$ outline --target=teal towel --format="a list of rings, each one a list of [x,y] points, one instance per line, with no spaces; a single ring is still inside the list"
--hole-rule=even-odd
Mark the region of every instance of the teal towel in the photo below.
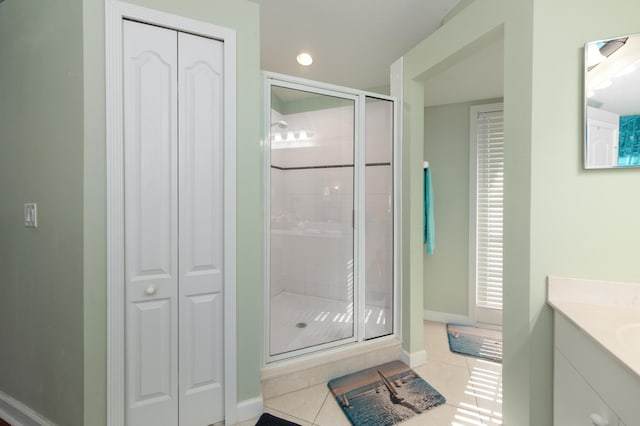
[[[430,169],[425,167],[424,172],[424,235],[423,240],[426,245],[426,251],[429,255],[433,254],[435,242],[435,236],[434,231],[435,227],[434,223],[433,192]]]

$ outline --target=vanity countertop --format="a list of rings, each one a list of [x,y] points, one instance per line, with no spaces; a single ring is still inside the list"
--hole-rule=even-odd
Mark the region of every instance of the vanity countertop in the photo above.
[[[640,378],[640,284],[590,280],[552,276],[548,277],[548,304],[594,340]]]

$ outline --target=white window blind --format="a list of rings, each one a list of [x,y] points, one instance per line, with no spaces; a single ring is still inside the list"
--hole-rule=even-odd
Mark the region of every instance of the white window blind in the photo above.
[[[503,216],[504,194],[504,111],[478,112],[476,127],[477,131],[476,150],[477,159],[476,178],[477,187],[476,200],[476,303],[478,307],[502,310],[503,302]]]

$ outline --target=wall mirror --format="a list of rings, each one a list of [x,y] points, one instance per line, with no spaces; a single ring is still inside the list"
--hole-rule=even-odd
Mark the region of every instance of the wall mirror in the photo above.
[[[640,167],[640,34],[585,43],[585,69],[584,73],[585,93],[585,169],[600,168]]]

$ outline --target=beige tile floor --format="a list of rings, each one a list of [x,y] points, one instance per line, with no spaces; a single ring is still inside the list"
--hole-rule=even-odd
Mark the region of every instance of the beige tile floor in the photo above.
[[[446,325],[433,322],[424,322],[425,345],[428,356],[427,364],[413,369],[422,377],[446,397],[447,403],[402,422],[402,426],[494,426],[502,424],[502,368],[501,364],[450,353],[446,333]],[[350,426],[349,422],[328,390],[325,383],[266,400],[264,404],[265,411],[305,426]],[[240,423],[241,426],[253,426],[258,419]]]

